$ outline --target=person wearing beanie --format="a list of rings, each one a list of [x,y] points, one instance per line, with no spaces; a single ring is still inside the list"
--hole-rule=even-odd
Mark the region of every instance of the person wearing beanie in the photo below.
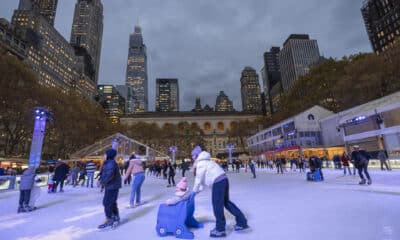
[[[125,173],[124,177],[124,181],[128,180],[131,175],[135,176],[133,182],[132,180],[130,199],[129,203],[128,208],[133,208],[140,205],[141,203],[141,187],[145,179],[143,164],[142,162],[145,161],[146,149],[144,146],[139,146],[139,149],[138,154],[133,155],[130,157],[129,166]]]
[[[247,220],[241,211],[229,198],[229,182],[224,170],[216,163],[212,161],[210,153],[203,151],[199,152],[200,147],[196,147],[192,152],[192,157],[195,162],[194,167],[195,180],[194,184],[193,191],[197,193],[202,191],[204,185],[212,187],[212,202],[214,214],[216,221],[216,227],[210,231],[210,237],[225,237],[226,235],[225,231],[226,221],[224,214],[224,207],[233,215],[235,216],[236,222],[234,229],[236,231],[240,231],[249,228],[247,224]]]
[[[117,153],[115,149],[110,149],[105,152],[105,161],[104,161],[100,177],[99,182],[105,189],[105,193],[103,199],[103,203],[106,220],[104,223],[98,226],[99,229],[103,229],[108,227],[112,227],[112,226],[120,221],[119,212],[117,204],[118,194],[121,187],[121,177],[118,164],[115,160]]]
[[[166,200],[166,204],[169,205],[174,205],[184,200],[186,200],[189,198],[190,194],[187,187],[187,180],[184,176],[176,186],[174,197],[171,198]]]

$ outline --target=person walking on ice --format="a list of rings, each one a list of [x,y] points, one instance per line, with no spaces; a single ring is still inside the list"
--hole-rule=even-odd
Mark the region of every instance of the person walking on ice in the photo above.
[[[210,231],[210,237],[225,237],[226,235],[225,229],[226,221],[224,214],[224,207],[233,215],[235,216],[236,222],[234,229],[236,231],[240,231],[249,228],[247,224],[247,220],[241,211],[229,198],[229,182],[224,170],[216,163],[212,161],[210,153],[204,151],[197,145],[193,150],[191,154],[194,161],[194,171],[195,179],[193,191],[197,193],[203,190],[203,185],[212,186],[212,202],[214,215],[216,219],[216,227]]]

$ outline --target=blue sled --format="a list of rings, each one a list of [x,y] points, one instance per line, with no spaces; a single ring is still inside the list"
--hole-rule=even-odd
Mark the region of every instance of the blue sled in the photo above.
[[[194,234],[187,228],[203,228],[203,223],[197,221],[193,216],[195,208],[195,204],[194,200],[196,193],[191,193],[189,199],[180,202],[175,205],[170,205],[162,204],[159,206],[156,229],[158,236],[163,237],[167,236],[169,234],[174,234],[176,238],[185,239],[194,239]]]
[[[307,172],[307,180],[310,181],[323,181],[319,171],[317,168],[314,172],[315,173]]]

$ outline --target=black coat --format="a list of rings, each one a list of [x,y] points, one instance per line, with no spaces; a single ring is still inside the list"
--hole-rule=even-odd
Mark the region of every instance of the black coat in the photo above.
[[[370,157],[370,155],[364,150],[360,150],[358,151],[353,151],[351,155],[351,158],[354,162],[355,166],[359,166],[361,164],[365,164],[369,161]]]
[[[121,176],[118,165],[114,159],[107,159],[104,163],[101,171],[100,180],[99,178],[100,183],[104,186],[106,190],[115,190],[121,188]]]
[[[53,179],[57,181],[64,181],[66,178],[67,173],[68,175],[69,170],[69,166],[67,164],[63,163],[62,163],[56,167],[55,170],[54,177]]]

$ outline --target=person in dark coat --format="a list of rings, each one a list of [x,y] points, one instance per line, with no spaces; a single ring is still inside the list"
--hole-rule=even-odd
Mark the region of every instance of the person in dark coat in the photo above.
[[[54,176],[54,181],[53,192],[56,192],[57,190],[58,185],[60,185],[60,192],[64,192],[63,190],[64,182],[66,178],[69,171],[69,167],[66,163],[62,162],[59,162],[56,164]]]
[[[118,194],[122,184],[122,180],[118,165],[115,159],[117,153],[115,149],[110,149],[106,151],[104,164],[103,164],[100,177],[99,182],[105,189],[105,193],[103,199],[103,203],[106,220],[104,223],[98,226],[99,229],[103,229],[107,227],[111,226],[116,222],[120,222],[119,212],[117,204]]]
[[[314,173],[315,171],[319,171],[320,175],[322,180],[324,180],[323,172],[322,171],[322,166],[323,162],[322,159],[316,156],[311,156],[309,160],[309,165],[311,173]]]
[[[30,198],[31,192],[32,189],[34,184],[34,180],[36,175],[35,171],[35,167],[31,166],[30,165],[23,173],[20,180],[20,191],[19,204],[18,213],[31,211],[33,210],[29,205]]]
[[[170,163],[168,163],[168,183],[167,187],[175,186],[175,179],[174,181],[175,171],[174,166]],[[171,184],[172,181],[172,186]]]
[[[368,185],[372,184],[372,181],[368,172],[368,166],[370,157],[368,153],[364,150],[360,150],[360,148],[358,145],[354,145],[353,148],[354,150],[351,155],[351,159],[353,160],[356,167],[358,171],[361,181],[358,183],[361,185],[368,183],[368,184]],[[362,172],[364,172],[368,180],[368,182],[366,180],[364,177]]]

